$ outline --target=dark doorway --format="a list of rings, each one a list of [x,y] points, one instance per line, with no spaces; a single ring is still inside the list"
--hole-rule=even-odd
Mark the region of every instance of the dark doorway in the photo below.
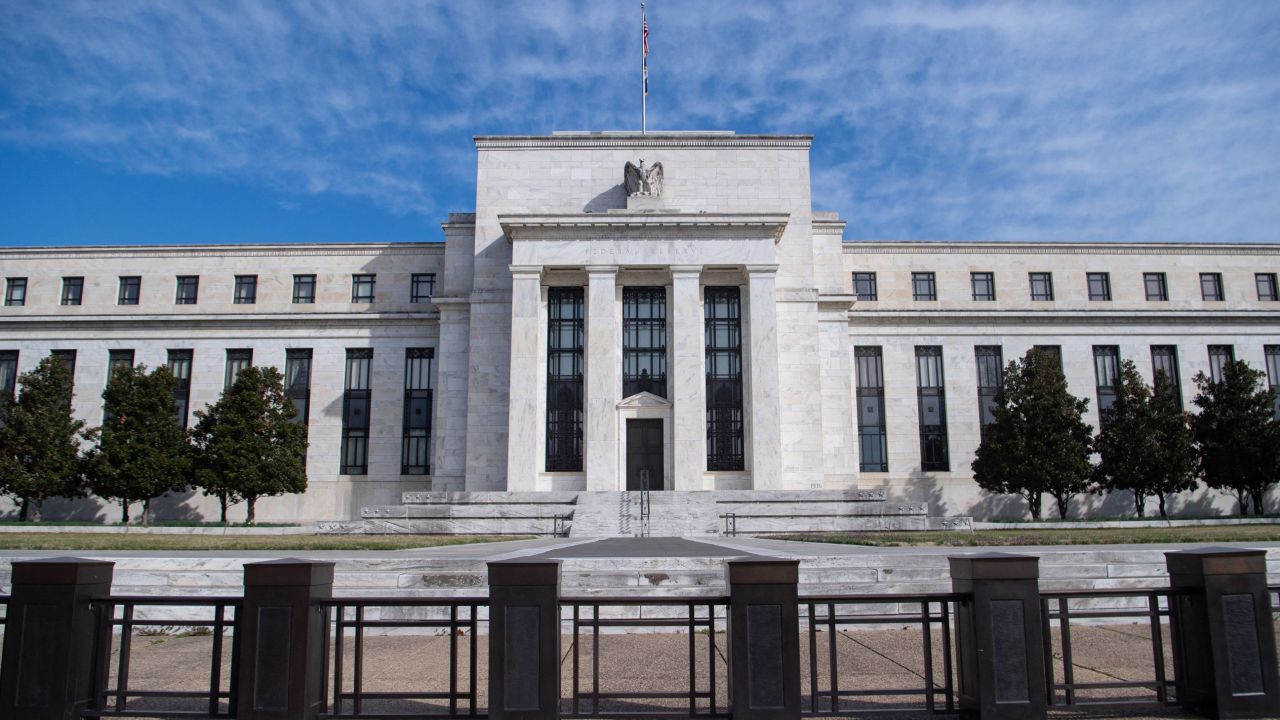
[[[647,476],[647,490],[664,490],[663,467],[664,457],[662,419],[627,419],[626,452],[626,486],[628,491],[637,491],[645,489],[645,481]]]

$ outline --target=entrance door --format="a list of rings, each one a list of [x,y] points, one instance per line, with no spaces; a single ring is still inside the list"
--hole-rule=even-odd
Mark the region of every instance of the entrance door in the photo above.
[[[648,490],[660,490],[664,489],[663,469],[664,457],[662,419],[627,419],[626,486],[628,491],[638,491],[644,489],[646,474]]]

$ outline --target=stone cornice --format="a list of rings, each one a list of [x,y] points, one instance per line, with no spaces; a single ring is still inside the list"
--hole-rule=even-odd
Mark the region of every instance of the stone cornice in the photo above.
[[[924,325],[974,325],[983,326],[1040,324],[1049,325],[1259,325],[1280,326],[1280,314],[1270,310],[1202,311],[1128,311],[1066,310],[1037,311],[1017,310],[986,312],[933,310],[925,311],[897,310],[871,311],[855,309],[849,313],[849,326],[893,326],[908,330]]]
[[[845,240],[842,246],[843,254],[865,254],[921,254],[932,255],[955,254],[980,254],[1123,255],[1280,255],[1280,244],[1163,243],[1051,242],[955,241],[857,241]]]
[[[499,214],[498,219],[509,241],[561,240],[671,239],[677,236],[686,239],[741,238],[745,236],[768,236],[778,243],[790,218],[789,214],[765,213],[737,213],[733,214],[697,213],[612,212],[595,214]]]
[[[602,148],[607,149],[626,148],[771,148],[808,149],[812,142],[812,135],[739,135],[726,133],[591,133],[543,136],[478,136],[474,138],[477,149],[516,149]]]
[[[358,326],[433,323],[438,322],[439,312],[434,310],[423,312],[385,313],[274,313],[239,314],[53,315],[33,315],[0,317],[0,328],[12,328],[23,331],[43,327],[63,328],[180,327],[232,326],[236,327],[349,325]]]
[[[113,246],[60,247],[46,246],[0,248],[0,258],[11,258],[17,260],[50,259],[106,259],[136,257],[155,258],[220,257],[306,257],[329,256],[406,255],[443,255],[445,242],[398,243],[345,243],[339,244],[313,243],[259,245],[166,245],[144,246],[135,245]]]

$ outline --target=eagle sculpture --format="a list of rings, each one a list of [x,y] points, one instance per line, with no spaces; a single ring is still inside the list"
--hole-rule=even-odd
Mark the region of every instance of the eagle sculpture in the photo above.
[[[628,196],[657,196],[661,195],[663,180],[663,167],[661,162],[655,163],[647,168],[642,157],[638,166],[629,161],[625,165],[624,171],[625,185]]]

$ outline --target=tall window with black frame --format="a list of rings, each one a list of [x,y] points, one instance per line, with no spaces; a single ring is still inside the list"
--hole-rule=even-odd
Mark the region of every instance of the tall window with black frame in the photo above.
[[[743,393],[742,385],[741,306],[740,288],[730,287],[705,287],[704,317],[705,324],[707,469],[713,471],[743,470],[745,466]]]
[[[988,427],[994,422],[994,410],[996,406],[997,395],[1002,386],[1003,360],[1001,346],[975,346],[975,356],[977,375],[977,386],[979,405],[980,437],[985,439]]]
[[[347,348],[343,406],[342,439],[340,470],[341,474],[356,475],[367,475],[370,419],[371,385],[370,381],[373,352],[371,348]]]
[[[584,356],[584,292],[582,287],[560,287],[548,289],[548,333],[546,471],[581,471],[583,466],[583,423],[584,405],[583,378]]]
[[[888,472],[886,423],[884,412],[884,386],[882,348],[876,347],[855,347],[857,418],[859,437],[859,448],[860,470],[864,472]]]
[[[1224,378],[1226,365],[1235,361],[1234,350],[1233,345],[1208,345],[1208,351],[1210,370],[1210,377],[1213,382],[1221,382]]]
[[[226,363],[224,377],[224,392],[233,387],[241,371],[252,365],[253,349],[227,349],[226,354]]]
[[[167,366],[176,381],[174,392],[174,399],[175,415],[179,424],[185,429],[188,425],[188,417],[191,383],[191,374],[193,359],[193,351],[189,349],[172,349],[167,351]]]
[[[432,414],[432,369],[434,354],[433,348],[407,348],[406,352],[405,385],[401,473],[408,475],[425,475],[430,473],[429,453]]]
[[[0,351],[0,403],[13,402],[16,398],[16,389],[18,358],[18,350]],[[0,419],[0,429],[4,426],[3,419]]]
[[[917,370],[921,452],[921,468],[925,471],[949,471],[949,461],[942,348],[938,346],[917,346],[915,350]]]
[[[1273,417],[1280,421],[1280,345],[1266,345],[1264,349],[1265,365],[1270,388],[1275,395]]]
[[[1180,374],[1179,372],[1176,346],[1170,345],[1152,345],[1151,349],[1153,376],[1152,384],[1155,385],[1157,374],[1163,372],[1167,382],[1171,383],[1178,408],[1183,408]]]
[[[648,392],[661,397],[667,397],[667,351],[666,290],[661,287],[625,287],[623,291],[623,358],[622,397],[629,397],[641,392]]]
[[[290,399],[296,411],[293,422],[307,427],[309,423],[309,397],[311,385],[311,370],[313,351],[307,348],[294,348],[286,350],[285,371],[285,392]]]
[[[1107,423],[1108,412],[1112,409],[1115,404],[1118,393],[1120,356],[1118,346],[1094,346],[1093,350],[1097,391],[1098,410],[1100,427]]]

